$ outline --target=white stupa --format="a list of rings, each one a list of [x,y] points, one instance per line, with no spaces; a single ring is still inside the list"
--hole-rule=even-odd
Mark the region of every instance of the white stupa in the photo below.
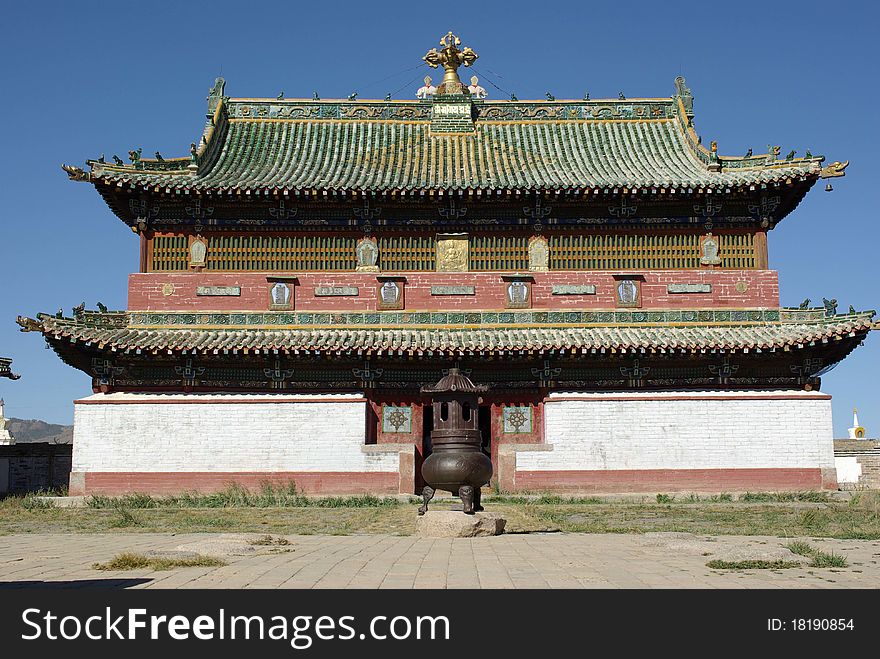
[[[856,408],[854,408],[853,427],[848,429],[849,439],[865,439],[866,435],[865,428],[860,425],[858,417],[858,412]]]
[[[0,400],[0,445],[8,445],[15,444],[15,440],[8,428],[9,424],[9,420],[5,418],[4,409],[5,404],[2,398]]]

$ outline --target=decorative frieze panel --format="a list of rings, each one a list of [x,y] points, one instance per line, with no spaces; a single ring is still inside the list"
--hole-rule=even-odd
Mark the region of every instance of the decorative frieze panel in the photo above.
[[[237,286],[198,286],[196,289],[196,295],[201,296],[237,297],[241,295],[241,288]]]
[[[670,294],[684,294],[707,293],[712,293],[712,285],[705,283],[680,283],[678,284],[667,284],[667,292]]]
[[[458,296],[463,295],[470,296],[475,295],[475,287],[471,285],[435,285],[431,287],[431,296]]]
[[[262,102],[258,101],[232,102],[227,105],[229,117],[235,119],[348,119],[361,120],[365,119],[410,121],[429,118],[430,108],[417,103],[404,104],[397,102],[353,102],[349,103],[328,101],[304,102],[297,99],[289,102]]]
[[[292,99],[288,101],[233,101],[225,104],[230,119],[309,119],[363,119],[408,121],[436,119],[469,119],[472,107],[477,120],[508,121],[540,121],[550,119],[559,120],[662,119],[674,116],[674,107],[669,101],[631,102],[616,100],[574,101],[569,100],[551,101],[523,101],[498,104],[490,102],[474,104],[469,101],[456,104],[444,103],[431,104],[372,101],[307,101]]]
[[[531,325],[607,324],[676,323],[687,322],[760,324],[779,321],[794,323],[820,320],[825,317],[821,311],[739,310],[636,310],[621,309],[616,311],[554,311],[520,310],[481,312],[347,312],[343,313],[315,312],[276,313],[272,312],[222,312],[202,313],[180,312],[131,312],[128,316],[130,326],[243,326],[342,326],[399,325],[403,326],[524,324]],[[120,314],[121,321],[113,326],[126,326],[124,314]]]
[[[314,290],[314,295],[317,297],[330,297],[359,296],[359,288],[355,286],[342,286],[324,285],[322,286],[316,286]]]
[[[553,284],[551,290],[551,295],[596,295],[596,285],[579,285],[557,284]]]
[[[440,234],[434,235],[395,233],[365,237],[341,233],[315,234],[215,234],[202,237],[157,235],[150,240],[148,270],[158,272],[197,269],[207,271],[318,271],[449,272],[482,271],[514,272],[556,270],[685,269],[711,266],[735,269],[753,269],[758,267],[758,251],[753,233],[709,234],[701,237],[697,232],[664,234],[588,232],[568,233],[557,231],[547,237],[501,231],[490,234]]]
[[[644,102],[622,102],[603,100],[576,102],[568,101],[514,102],[501,105],[489,104],[476,106],[478,119],[502,121],[512,121],[571,120],[575,121],[621,119],[659,119],[673,117],[674,109],[670,101]]]

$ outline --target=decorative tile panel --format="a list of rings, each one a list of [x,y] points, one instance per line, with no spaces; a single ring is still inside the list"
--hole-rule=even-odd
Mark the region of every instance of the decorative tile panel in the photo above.
[[[551,295],[596,295],[596,285],[579,285],[557,284],[553,284],[551,291]]]
[[[199,286],[196,290],[196,296],[241,296],[241,288],[236,286]]]
[[[352,286],[335,286],[328,285],[324,286],[315,286],[314,293],[315,297],[336,296],[359,296],[359,291],[358,287]]]
[[[433,285],[431,288],[431,296],[453,296],[466,295],[470,296],[475,294],[475,287],[468,285]]]
[[[412,432],[412,406],[396,406],[384,405],[382,408],[382,433],[395,433],[408,434]]]
[[[712,293],[712,285],[703,283],[681,283],[679,284],[669,284],[666,291],[670,294],[683,294],[706,293]]]
[[[532,407],[528,405],[523,406],[506,406],[502,407],[502,425],[504,434],[520,434],[532,432],[533,427],[532,420]]]

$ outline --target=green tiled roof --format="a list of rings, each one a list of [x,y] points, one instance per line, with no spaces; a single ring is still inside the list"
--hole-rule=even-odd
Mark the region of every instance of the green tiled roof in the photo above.
[[[471,192],[589,190],[624,188],[713,189],[745,188],[781,182],[814,181],[820,174],[822,158],[778,160],[773,156],[719,158],[701,145],[677,96],[670,99],[635,99],[623,101],[472,102],[475,129],[461,133],[438,133],[431,119],[443,100],[413,102],[226,99],[219,103],[193,162],[186,159],[156,161],[145,159],[134,165],[117,165],[91,161],[91,180],[138,189],[168,191],[311,191],[374,192],[464,190]]]
[[[256,350],[309,351],[334,354],[423,353],[470,353],[487,354],[518,351],[543,352],[563,350],[570,351],[664,351],[788,349],[864,336],[873,326],[874,311],[821,318],[814,312],[785,311],[784,320],[772,322],[652,324],[648,323],[581,326],[552,325],[540,326],[505,325],[389,326],[367,327],[331,325],[306,327],[237,326],[223,327],[147,327],[132,325],[128,313],[91,314],[89,319],[59,319],[41,314],[36,321],[21,320],[26,329],[39,330],[49,339],[119,351],[196,351],[202,353],[241,349]]]

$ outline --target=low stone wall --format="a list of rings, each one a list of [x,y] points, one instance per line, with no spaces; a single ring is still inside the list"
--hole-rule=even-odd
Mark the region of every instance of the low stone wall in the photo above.
[[[567,393],[551,394],[544,402],[544,444],[503,446],[499,449],[498,474],[502,491],[609,492],[715,492],[837,489],[833,451],[830,396],[817,392],[790,391]]]
[[[68,487],[72,460],[72,448],[71,444],[23,443],[19,444],[0,446],[0,494],[21,494]]]
[[[834,451],[839,487],[844,490],[869,489],[880,489],[880,440],[834,440]]]
[[[314,395],[260,394],[111,394],[95,395],[75,402],[73,471],[70,484],[70,494],[119,494],[129,492],[164,494],[193,490],[207,492],[220,490],[233,483],[254,489],[265,483],[283,486],[293,482],[298,490],[310,493],[356,494],[363,493],[385,494],[412,493],[415,445],[365,444],[367,401],[361,394]]]

